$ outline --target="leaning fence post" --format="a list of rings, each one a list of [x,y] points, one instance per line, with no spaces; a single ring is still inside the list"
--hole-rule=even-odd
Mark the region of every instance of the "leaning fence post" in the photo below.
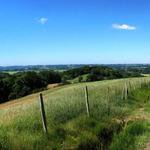
[[[90,116],[90,114],[89,103],[88,90],[87,85],[85,88],[85,98],[86,104],[87,114],[89,118]]]
[[[41,92],[39,98],[40,105],[41,115],[43,127],[45,133],[47,133],[48,132],[47,127],[46,117],[44,105],[43,98],[43,96]]]

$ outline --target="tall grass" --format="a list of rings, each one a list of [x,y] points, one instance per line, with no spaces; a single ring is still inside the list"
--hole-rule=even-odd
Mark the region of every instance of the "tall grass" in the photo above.
[[[110,150],[133,150],[138,149],[140,145],[139,144],[141,139],[144,138],[145,134],[149,134],[146,132],[149,132],[149,124],[146,122],[138,121],[140,122],[134,122],[129,125],[125,130],[118,135],[115,135],[113,138],[113,140],[109,149]]]
[[[112,133],[115,132],[117,133],[122,128],[121,124],[113,120],[114,118],[122,121],[125,117],[137,107],[134,103],[130,103],[129,99],[123,99],[123,97],[126,91],[124,89],[126,85],[129,93],[131,93],[136,90],[149,85],[150,83],[150,78],[145,77],[143,78],[138,78],[115,80],[94,82],[90,83],[86,83],[70,85],[43,92],[44,97],[45,101],[45,105],[48,127],[49,136],[45,136],[42,130],[42,125],[40,115],[38,99],[38,95],[35,95],[32,102],[19,105],[15,105],[11,107],[0,110],[0,149],[44,149],[88,149],[86,148],[95,149],[106,149],[113,136]],[[87,84],[89,92],[89,100],[90,106],[91,118],[87,118],[85,101],[84,92],[84,88]],[[29,98],[27,97],[22,99],[24,101]],[[109,139],[105,139],[107,136]],[[128,93],[128,97],[130,97]]]

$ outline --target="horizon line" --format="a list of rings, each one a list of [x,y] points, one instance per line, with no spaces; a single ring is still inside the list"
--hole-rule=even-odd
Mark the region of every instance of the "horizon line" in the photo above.
[[[84,64],[80,63],[82,64],[78,63],[80,64],[76,63],[78,64],[74,63],[72,64],[35,64],[31,65],[33,64],[23,65],[0,65],[0,67],[20,67],[35,66],[55,66],[66,65],[64,66],[71,65],[150,65],[150,63],[88,63],[90,64],[86,63],[82,63]]]

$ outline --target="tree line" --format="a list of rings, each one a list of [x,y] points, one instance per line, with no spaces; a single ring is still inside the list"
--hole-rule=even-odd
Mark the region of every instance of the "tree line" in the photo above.
[[[137,77],[141,76],[139,73],[135,72],[127,72],[123,70],[119,70],[110,68],[105,66],[84,66],[84,67],[73,69],[67,70],[69,71],[59,72],[49,70],[45,71],[40,71],[34,72],[36,71],[19,72],[12,75],[11,75],[7,73],[0,73],[0,103],[1,103],[14,99],[19,98],[32,93],[37,92],[46,88],[48,84],[59,83],[69,83],[69,81],[73,79],[78,77],[78,82],[87,82],[103,80],[110,79],[114,79],[130,77]],[[83,80],[83,75],[86,75],[86,79]]]
[[[83,82],[81,81],[87,82],[103,80],[114,79],[122,78],[135,77],[141,77],[141,74],[137,72],[121,70],[122,69],[114,69],[109,67],[103,66],[87,66],[83,67],[74,69],[70,69],[70,70],[64,72],[63,75],[62,81],[71,80],[77,77],[79,77],[79,82]],[[87,78],[83,80],[83,75],[88,75],[85,77]]]
[[[19,98],[32,93],[36,92],[40,90],[42,90],[42,88],[44,88],[49,84],[56,83],[60,83],[61,81],[61,77],[59,73],[52,71],[45,71],[37,72],[31,71],[29,72],[21,72],[11,75],[7,73],[0,73],[0,103],[8,101],[12,99],[14,99]]]

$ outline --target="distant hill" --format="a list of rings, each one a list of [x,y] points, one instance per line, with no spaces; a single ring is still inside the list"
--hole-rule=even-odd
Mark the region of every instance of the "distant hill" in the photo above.
[[[141,77],[142,75],[138,72],[128,71],[120,69],[111,68],[106,66],[97,66],[99,65],[94,66],[90,65],[88,66],[84,66],[79,68],[79,66],[73,66],[69,65],[71,66],[61,66],[57,67],[58,70],[51,70],[53,69],[45,70],[43,69],[42,66],[38,68],[29,66],[29,68],[22,68],[21,66],[16,68],[16,72],[10,71],[4,71],[0,72],[0,103],[1,103],[14,99],[19,98],[24,96],[41,90],[47,88],[47,85],[50,84],[59,83],[66,84],[70,83],[87,82],[97,81],[104,80],[116,79],[134,77]],[[36,71],[34,70],[30,70],[32,69],[36,69]],[[14,67],[10,67],[10,69],[13,68]],[[67,69],[70,67],[72,69]],[[17,70],[22,69],[22,71]],[[60,69],[63,69],[60,71],[58,71]],[[14,68],[15,70],[15,65]]]
[[[85,66],[83,67],[77,68],[68,70],[63,72],[63,76],[62,81],[66,80],[65,81],[69,80],[72,82],[70,83],[79,82],[87,82],[103,80],[114,79],[122,78],[133,77],[140,77],[141,75],[141,74],[137,72],[133,72],[120,69],[111,68],[106,66]]]
[[[84,66],[85,65],[73,65],[69,64],[71,65],[35,65],[21,66],[0,66],[0,71],[29,71],[44,70],[50,70],[48,69],[55,70],[66,70],[70,69],[77,68]]]
[[[150,64],[106,64],[108,65],[104,64],[69,64],[65,65],[66,64],[62,65],[35,65],[19,66],[0,66],[0,71],[9,71],[7,72],[14,71],[32,71],[47,70],[51,70],[62,71],[78,68],[86,66],[103,66],[110,67],[116,69],[122,70],[126,70],[134,72],[143,73],[150,73]]]

